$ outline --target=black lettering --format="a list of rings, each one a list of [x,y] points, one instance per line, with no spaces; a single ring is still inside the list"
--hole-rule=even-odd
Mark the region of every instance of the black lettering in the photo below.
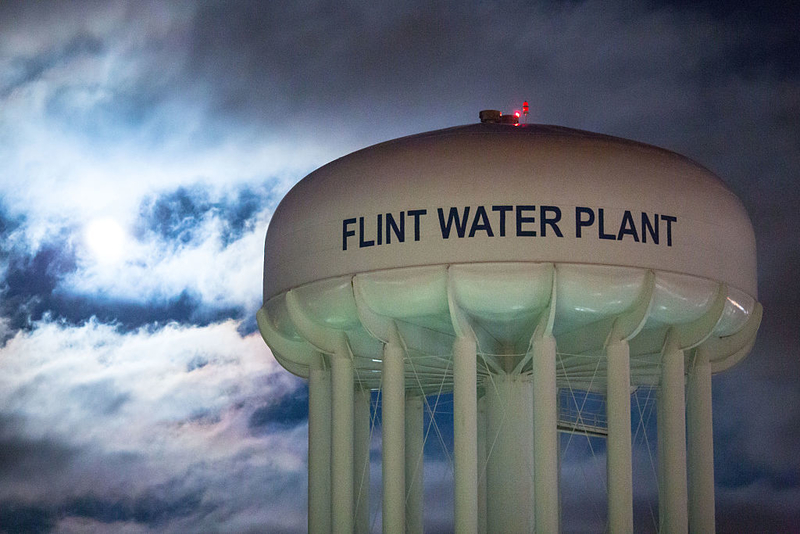
[[[441,231],[443,239],[448,239],[453,225],[454,224],[459,238],[463,238],[465,234],[468,216],[469,216],[470,207],[468,206],[464,208],[464,213],[463,218],[459,218],[458,208],[452,206],[449,211],[447,223],[444,220],[444,213],[443,208],[438,208],[438,213]]]
[[[488,237],[493,237],[493,232],[485,209],[483,206],[479,206],[476,210],[472,225],[469,234],[470,238],[475,236],[476,231],[481,230],[485,231]],[[480,219],[484,222],[479,222]]]
[[[611,240],[616,240],[616,236],[613,234],[608,234],[604,232],[604,208],[600,208],[598,211],[598,235],[600,239]]]
[[[428,210],[408,210],[408,215],[414,218],[414,241],[419,241],[419,237],[422,230],[419,224],[419,218],[424,215],[428,214]]]
[[[364,226],[364,217],[359,217],[359,247],[362,248],[374,246],[375,243],[374,240],[365,241],[364,238],[365,231]]]
[[[591,208],[585,207],[576,207],[575,215],[576,223],[576,238],[582,238],[582,233],[581,229],[584,227],[588,227],[594,224],[595,218],[594,212]],[[587,219],[583,219],[582,215],[588,215]]]
[[[382,214],[378,214],[377,217],[377,245],[381,245],[382,243],[383,236],[382,227],[383,217],[382,219]]]
[[[639,242],[638,232],[637,232],[630,210],[625,210],[622,222],[617,236],[617,240],[622,240],[624,235],[631,235],[635,242]]]
[[[351,218],[343,220],[343,232],[342,247],[342,251],[347,250],[347,238],[355,235],[355,230],[349,230],[348,227],[350,224],[354,224],[357,220],[354,218]]]
[[[642,214],[642,242],[647,244],[647,236],[649,232],[654,244],[659,245],[659,215],[654,213],[654,224],[652,224],[647,214],[644,211]]]
[[[671,223],[677,221],[677,218],[673,216],[663,215],[661,217],[663,221],[666,221],[667,225],[666,224],[667,234],[667,245],[668,247],[672,246],[672,242]]]
[[[513,210],[513,206],[509,205],[492,205],[492,211],[498,211],[500,218],[500,236],[505,238],[506,232],[506,212]]]
[[[536,231],[532,230],[522,230],[522,225],[528,223],[535,223],[535,217],[525,217],[522,215],[523,211],[531,211],[535,210],[535,205],[516,205],[516,236],[536,236]]]
[[[409,210],[408,215],[414,219],[414,224],[415,228],[414,233],[414,241],[420,241],[421,230],[420,223],[420,217],[426,214],[428,210],[422,209],[416,210]]]
[[[558,237],[563,237],[563,235],[557,224],[561,219],[561,211],[559,207],[553,206],[540,206],[540,235],[545,238],[546,234],[546,226],[550,225]],[[548,213],[553,213],[553,217],[548,217]]]
[[[405,212],[400,211],[400,217],[399,228],[391,212],[386,214],[386,243],[391,244],[392,233],[394,233],[400,243],[404,242],[405,236]]]

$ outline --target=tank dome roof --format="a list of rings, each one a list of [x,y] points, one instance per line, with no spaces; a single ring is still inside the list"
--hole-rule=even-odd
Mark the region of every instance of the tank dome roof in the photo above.
[[[678,154],[642,143],[564,127],[481,123],[424,133],[389,141],[349,154],[318,169],[299,182],[280,203],[270,223],[266,239],[264,301],[291,289],[318,280],[357,273],[413,266],[491,262],[561,262],[645,268],[691,275],[723,282],[756,298],[756,254],[752,225],[739,199],[709,170]]]

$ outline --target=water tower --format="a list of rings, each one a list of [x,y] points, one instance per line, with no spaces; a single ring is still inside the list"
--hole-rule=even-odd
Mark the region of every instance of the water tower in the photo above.
[[[415,135],[372,146],[331,162],[302,179],[278,205],[266,237],[263,307],[257,314],[260,331],[279,362],[290,372],[309,379],[309,532],[367,531],[370,391],[382,390],[382,520],[384,532],[422,532],[422,408],[427,394],[453,392],[455,532],[558,532],[560,528],[558,433],[560,388],[582,388],[605,396],[604,433],[607,437],[608,531],[616,533],[632,532],[631,391],[640,386],[657,387],[659,518],[661,532],[714,532],[714,503],[711,376],[736,364],[751,350],[762,314],[756,291],[756,247],[751,223],[741,203],[716,175],[680,155],[637,142],[561,127],[518,123],[484,111],[480,123]]]

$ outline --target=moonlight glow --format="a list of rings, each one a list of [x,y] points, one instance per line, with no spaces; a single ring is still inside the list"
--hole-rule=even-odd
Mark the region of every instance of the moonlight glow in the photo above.
[[[121,258],[125,242],[127,238],[124,229],[113,219],[105,218],[92,221],[87,227],[85,233],[86,242],[93,256],[99,261],[105,263],[109,263],[117,261]]]

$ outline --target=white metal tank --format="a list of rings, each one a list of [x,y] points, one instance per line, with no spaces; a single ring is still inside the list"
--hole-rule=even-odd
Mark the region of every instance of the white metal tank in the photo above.
[[[291,372],[310,379],[309,530],[364,531],[364,502],[355,495],[368,465],[363,442],[364,404],[370,390],[383,389],[383,532],[421,530],[421,483],[407,467],[409,454],[421,461],[421,447],[412,437],[424,395],[443,390],[455,392],[455,524],[457,532],[556,532],[559,527],[556,393],[559,387],[577,387],[606,394],[608,427],[608,517],[610,532],[632,531],[630,411],[630,389],[642,385],[659,387],[659,451],[660,523],[664,532],[713,530],[713,466],[711,436],[710,376],[737,363],[752,347],[761,316],[756,287],[756,247],[751,223],[739,199],[711,172],[679,154],[641,143],[563,127],[484,122],[396,139],[349,154],[309,174],[284,197],[271,220],[265,242],[264,305],[257,316],[261,332],[279,362]],[[492,459],[481,458],[479,435],[488,431],[498,449]]]

